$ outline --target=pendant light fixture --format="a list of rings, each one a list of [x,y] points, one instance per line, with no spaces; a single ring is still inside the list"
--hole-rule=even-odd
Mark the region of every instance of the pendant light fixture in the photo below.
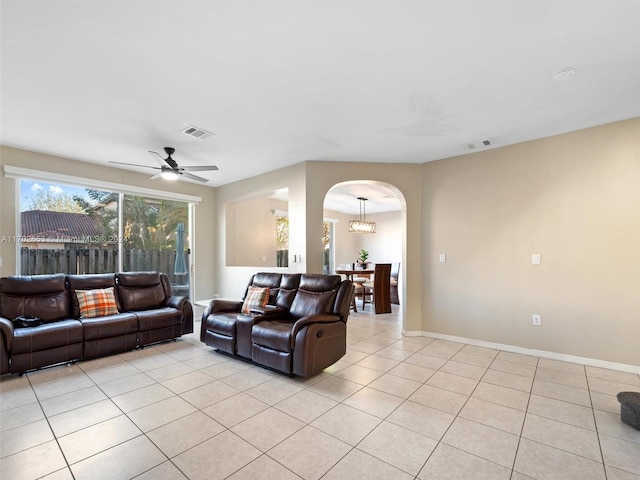
[[[355,220],[349,221],[349,232],[358,233],[376,233],[376,222],[367,222],[366,219],[365,202],[369,199],[362,197],[357,197],[360,202],[360,212],[359,219]]]

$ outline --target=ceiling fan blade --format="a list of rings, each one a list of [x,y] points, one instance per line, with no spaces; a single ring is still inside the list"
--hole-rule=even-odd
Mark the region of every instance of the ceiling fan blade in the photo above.
[[[191,174],[187,172],[181,172],[181,176],[182,175],[190,179],[195,180],[201,182],[208,182],[208,179]]]
[[[158,178],[162,175],[162,171],[159,172],[155,174],[150,177],[149,176],[149,180],[154,180]],[[155,167],[154,167],[152,168],[157,168]]]
[[[159,167],[149,166],[150,165],[133,164],[125,162],[108,161],[110,162],[108,163],[117,164],[131,166],[142,167],[146,168],[159,169]]]
[[[165,159],[158,153],[154,151],[149,151],[149,153],[151,153],[153,157],[160,165],[162,167],[166,166],[165,161]]]
[[[182,167],[181,165],[180,169],[186,171],[211,171],[218,170],[218,166],[186,166]]]

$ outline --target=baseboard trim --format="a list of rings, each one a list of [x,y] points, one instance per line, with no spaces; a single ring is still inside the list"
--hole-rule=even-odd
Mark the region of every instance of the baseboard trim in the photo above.
[[[555,360],[581,364],[600,368],[616,370],[640,375],[640,366],[634,365],[611,362],[587,357],[583,357],[541,350],[538,350],[468,338],[436,333],[420,331],[407,331],[403,329],[403,334],[408,337],[427,337],[488,348],[500,350],[508,352],[534,356]]]

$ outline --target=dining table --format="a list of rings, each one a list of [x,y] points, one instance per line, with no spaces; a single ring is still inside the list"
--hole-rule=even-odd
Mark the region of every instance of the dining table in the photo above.
[[[362,269],[344,268],[340,268],[335,270],[336,274],[345,275],[346,279],[351,281],[355,284],[359,285],[362,289],[363,293],[363,310],[364,308],[365,299],[364,296],[364,289],[363,285],[375,271],[374,269]],[[352,305],[355,313],[357,312],[357,308],[355,300],[355,293],[352,299]],[[366,277],[361,276],[366,274]]]

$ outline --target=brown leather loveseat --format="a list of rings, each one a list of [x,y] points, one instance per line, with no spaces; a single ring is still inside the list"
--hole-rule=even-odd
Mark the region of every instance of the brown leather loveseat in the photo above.
[[[4,277],[0,279],[0,373],[20,373],[50,365],[118,353],[160,341],[171,340],[193,331],[193,308],[186,297],[172,296],[168,276],[157,272],[133,272],[129,273],[82,275],[66,275],[62,274]],[[37,317],[39,325],[17,328],[18,317]]]
[[[341,358],[346,352],[346,326],[353,290],[353,284],[337,275],[258,273],[251,278],[242,301],[214,299],[203,313],[201,327],[201,341],[218,350],[287,374],[307,377],[317,374]],[[252,306],[247,310],[247,299],[251,297],[250,289],[268,289],[267,305],[261,306]]]

